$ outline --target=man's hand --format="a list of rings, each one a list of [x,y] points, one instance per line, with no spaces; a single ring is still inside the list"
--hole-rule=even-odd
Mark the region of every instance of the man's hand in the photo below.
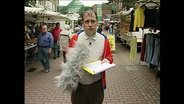
[[[104,58],[101,62],[102,64],[105,63],[110,63],[110,61],[109,60],[105,58],[105,60]]]
[[[38,53],[38,47],[35,48],[35,53]]]
[[[48,53],[51,54],[52,49],[50,48],[49,47]]]

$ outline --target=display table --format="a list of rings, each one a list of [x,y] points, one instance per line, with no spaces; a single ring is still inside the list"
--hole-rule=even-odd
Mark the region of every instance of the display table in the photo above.
[[[137,46],[138,48],[141,47],[142,39],[137,39]],[[132,41],[126,41],[126,45],[131,46],[130,43]]]
[[[33,39],[23,41],[26,43],[37,43],[37,38],[33,38]]]
[[[29,46],[24,46],[24,51],[25,51],[25,61],[24,61],[24,65],[26,62],[27,61],[28,53],[29,50],[32,50],[33,53],[32,53],[33,55],[31,56],[33,58],[33,63],[34,63],[34,57],[35,57],[35,49],[36,49],[37,44],[33,44]],[[33,50],[32,49],[33,49]]]
[[[24,46],[25,55],[25,59],[24,63],[26,63],[28,55],[28,51],[31,51],[29,52],[33,51],[32,52],[31,54],[33,54],[31,56],[33,59],[32,63],[34,63],[35,51],[35,49],[37,45],[37,40],[39,39],[35,38],[32,38],[34,39],[25,40],[24,42],[26,46]]]
[[[133,37],[131,32],[128,32],[130,33],[124,34],[119,37],[121,40],[126,46],[130,46],[130,42],[132,38]],[[140,48],[141,48],[142,38],[139,36],[137,36],[137,47]],[[134,33],[136,33],[135,31]],[[137,34],[139,34],[138,32]]]

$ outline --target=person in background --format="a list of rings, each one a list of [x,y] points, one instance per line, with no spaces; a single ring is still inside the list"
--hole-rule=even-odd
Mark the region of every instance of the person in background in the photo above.
[[[115,40],[117,40],[117,38],[119,35],[121,29],[120,28],[119,24],[117,23],[115,23],[113,27],[113,35],[115,36]]]
[[[38,25],[37,26],[35,30],[35,37],[37,40],[39,35],[42,31],[42,26]],[[37,58],[38,58],[38,52],[35,53]]]
[[[48,32],[52,33],[52,29],[51,25],[52,24],[48,25]]]
[[[69,29],[70,31],[70,25],[65,25],[65,27],[61,33],[60,36],[60,42],[59,40],[60,47],[60,51],[62,51],[63,55],[63,62],[66,63],[66,51],[69,44],[70,38],[71,33],[70,33]]]
[[[80,31],[80,27],[75,27],[74,29],[74,33],[76,33]]]
[[[82,18],[82,25],[84,29],[84,31],[79,33],[80,34],[74,34],[70,40],[69,46],[68,48],[74,47],[76,42],[76,41],[86,45],[89,50],[89,51],[88,55],[86,59],[84,59],[86,64],[87,63],[96,60],[101,60],[103,65],[103,63],[111,63],[113,62],[113,58],[111,50],[109,41],[105,35],[98,33],[97,32],[97,15],[91,10],[87,10],[89,11],[84,12]],[[106,88],[105,71],[101,73],[95,75],[91,75],[87,72],[83,70],[81,70],[82,72],[81,78],[79,78],[79,81],[77,89],[72,91],[71,98],[72,104],[101,104],[103,103],[104,95],[104,89]]]
[[[109,26],[107,26],[109,25],[105,26],[104,31],[103,29],[102,34],[106,35],[110,35],[109,30]]]
[[[37,25],[35,29],[35,38],[38,38],[38,36],[41,32],[41,26]]]
[[[112,25],[109,25],[109,32],[112,36],[113,34],[112,31],[113,33],[112,29]]]
[[[52,50],[53,42],[53,37],[51,33],[47,31],[47,25],[43,25],[41,28],[42,30],[38,37],[37,48],[36,46],[36,51],[38,54],[38,58],[43,66],[46,73],[48,73],[50,70],[50,55]]]
[[[100,24],[97,29],[97,32],[101,34],[102,30],[102,25],[104,24]]]
[[[60,34],[62,30],[60,27],[60,23],[58,22],[57,21],[56,26],[52,31],[52,34],[54,38],[53,48],[54,54],[54,58],[55,60],[57,56],[60,57],[60,51],[58,51],[59,43],[58,41],[59,39]]]

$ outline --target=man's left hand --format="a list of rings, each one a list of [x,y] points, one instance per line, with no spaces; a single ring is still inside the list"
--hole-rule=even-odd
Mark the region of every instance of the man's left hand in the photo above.
[[[102,64],[105,63],[110,63],[110,61],[109,60],[105,58],[105,60],[104,58],[101,62]]]

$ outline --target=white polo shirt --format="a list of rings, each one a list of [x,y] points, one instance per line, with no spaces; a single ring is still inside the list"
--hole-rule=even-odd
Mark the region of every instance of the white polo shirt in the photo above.
[[[104,48],[104,44],[105,40],[104,36],[100,35],[102,34],[97,33],[93,36],[91,37],[87,36],[85,32],[83,32],[78,36],[78,40],[77,41],[82,44],[86,44],[88,46],[89,52],[89,53],[86,59],[84,60],[86,64],[87,63],[90,62],[94,60],[101,60]],[[81,78],[79,80],[80,83],[85,84],[92,84],[94,82],[99,81],[97,80],[101,79],[101,73],[96,75],[92,75],[87,72],[83,70],[82,69],[82,73],[83,73]]]

